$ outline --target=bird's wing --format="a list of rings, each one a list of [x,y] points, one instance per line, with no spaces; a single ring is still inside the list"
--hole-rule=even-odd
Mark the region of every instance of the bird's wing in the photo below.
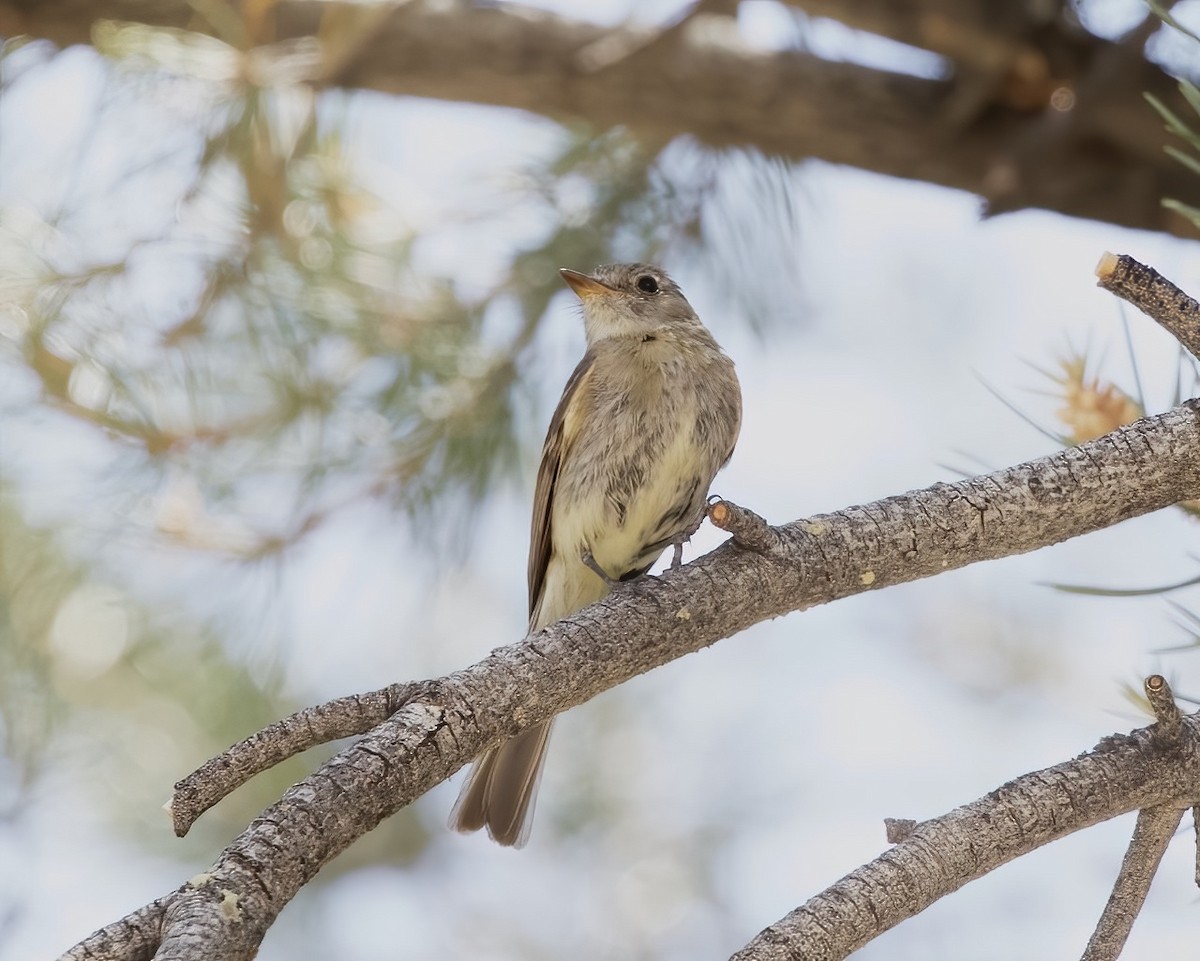
[[[531,535],[528,568],[529,610],[532,617],[541,596],[552,549],[551,528],[551,513],[561,467],[581,429],[590,400],[588,386],[595,364],[595,354],[589,349],[568,379],[561,399],[552,417],[545,441],[536,483],[531,526]]]

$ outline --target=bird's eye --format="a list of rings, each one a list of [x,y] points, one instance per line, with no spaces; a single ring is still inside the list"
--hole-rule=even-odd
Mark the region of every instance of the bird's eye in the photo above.
[[[637,288],[645,293],[651,294],[659,292],[659,286],[655,278],[649,275],[643,275],[637,279],[636,284]]]

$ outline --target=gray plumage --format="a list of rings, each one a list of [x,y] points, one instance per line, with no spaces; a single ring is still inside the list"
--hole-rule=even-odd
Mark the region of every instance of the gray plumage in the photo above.
[[[530,634],[607,595],[611,583],[644,574],[668,546],[686,542],[703,518],[710,481],[730,457],[740,429],[741,397],[734,367],[663,269],[643,264],[602,265],[590,276],[563,269],[564,279],[581,298],[588,350],[570,378],[547,431],[535,492],[528,571]],[[500,844],[520,846],[527,840],[551,722],[545,722],[489,750],[478,760],[451,814],[451,826],[462,832],[484,828]]]

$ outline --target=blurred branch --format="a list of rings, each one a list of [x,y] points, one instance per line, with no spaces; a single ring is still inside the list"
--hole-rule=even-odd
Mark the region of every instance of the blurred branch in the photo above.
[[[1164,195],[1200,207],[1200,185],[1163,152],[1169,137],[1141,97],[1145,92],[1170,109],[1187,109],[1174,80],[1143,55],[1141,45],[1108,42],[1059,19],[1004,17],[1005,29],[995,29],[994,4],[965,4],[966,12],[946,12],[956,5],[924,0],[922,14],[885,15],[878,3],[795,5],[895,35],[952,57],[946,78],[928,79],[822,59],[801,51],[761,52],[741,44],[733,17],[702,11],[652,39],[627,28],[608,29],[513,5],[412,2],[398,5],[370,31],[353,30],[345,5],[305,0],[283,0],[273,10],[276,42],[331,35],[332,18],[354,37],[354,55],[339,47],[323,59],[317,83],[519,108],[597,127],[625,126],[653,148],[686,133],[711,146],[747,146],[797,160],[814,158],[969,191],[983,197],[994,212],[1036,207],[1128,226],[1195,236],[1191,222],[1159,204]],[[95,23],[103,18],[209,31],[186,0],[0,0],[0,32],[23,32],[64,44],[90,42]],[[368,6],[360,15],[378,17],[378,6]],[[597,55],[597,50],[621,52],[615,59]]]
[[[666,662],[740,632],[753,623],[848,596],[1052,544],[1164,507],[1200,492],[1200,452],[1195,429],[1200,403],[1190,401],[1162,415],[1146,418],[1092,442],[981,477],[934,487],[774,528],[773,550],[763,554],[731,542],[678,570],[632,582],[603,600],[517,644],[498,649],[478,664],[424,685],[422,694],[285,793],[226,848],[200,886],[189,883],[168,896],[168,934],[179,958],[248,958],[280,911],[325,863],[383,820],[457,771],[488,746]],[[1059,810],[1053,826],[1092,824],[1103,817],[1174,800],[1185,775],[1196,785],[1194,754],[1145,762],[1142,733],[1116,741],[1100,767],[1125,779],[1079,799],[1074,823]],[[890,925],[901,918],[894,901],[880,917]],[[65,957],[91,957],[80,948]],[[1197,721],[1185,721],[1188,737]]]
[[[981,71],[1017,70],[1022,58],[1037,56],[1037,47],[1022,38],[1045,30],[1048,21],[1053,22],[1058,11],[1053,5],[1020,3],[997,4],[980,0],[913,0],[902,5],[888,0],[782,0],[809,16],[836,20],[854,29],[889,38],[908,45],[940,54],[954,61],[956,66]]]
[[[528,372],[547,307],[562,287],[553,266],[609,261],[619,244],[637,260],[692,243],[703,233],[701,211],[719,182],[720,157],[683,145],[664,161],[619,130],[600,137],[562,130],[549,154],[525,165],[506,188],[504,204],[522,199],[546,221],[545,233],[514,252],[506,270],[481,293],[465,292],[459,280],[413,265],[413,245],[443,230],[495,223],[495,210],[448,211],[439,226],[417,235],[404,211],[370,189],[338,132],[345,123],[340,98],[317,98],[307,85],[278,80],[263,87],[237,73],[237,50],[196,33],[163,38],[141,26],[110,29],[107,47],[130,78],[167,63],[192,65],[203,124],[162,122],[199,156],[175,157],[178,192],[151,201],[152,215],[179,208],[154,239],[134,240],[125,255],[88,265],[89,236],[73,230],[70,216],[0,233],[0,259],[8,258],[21,282],[2,297],[16,322],[0,333],[0,343],[37,379],[42,404],[94,427],[120,452],[121,493],[154,507],[140,514],[171,544],[256,561],[279,555],[350,505],[376,499],[412,515],[437,503],[442,523],[418,528],[429,541],[451,542],[467,533],[475,505],[520,463],[519,405],[530,396]],[[156,267],[178,277],[177,308],[148,307],[147,279]],[[696,180],[679,185],[666,167],[682,157]],[[136,82],[112,86],[146,106]],[[259,497],[264,481],[277,489],[267,511]],[[138,157],[129,184],[147,175]],[[224,83],[207,76],[218,68],[230,74]],[[130,513],[125,504],[106,512],[115,518]],[[141,467],[139,491],[126,480]]]

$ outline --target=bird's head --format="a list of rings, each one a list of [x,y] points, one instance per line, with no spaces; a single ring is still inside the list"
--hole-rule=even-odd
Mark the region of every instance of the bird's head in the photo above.
[[[699,326],[700,321],[678,286],[661,267],[639,263],[598,266],[590,275],[565,268],[559,270],[564,280],[579,297],[582,304],[586,334],[589,345],[601,340],[613,338],[645,338],[681,329]]]

